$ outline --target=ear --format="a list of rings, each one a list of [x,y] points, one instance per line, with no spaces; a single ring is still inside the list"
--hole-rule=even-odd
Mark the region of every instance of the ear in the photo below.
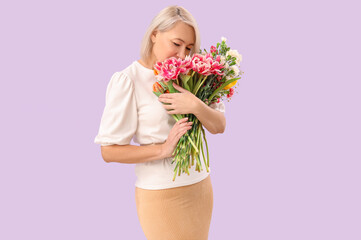
[[[155,29],[151,35],[151,40],[153,43],[154,44],[158,33],[157,29],[156,31]]]

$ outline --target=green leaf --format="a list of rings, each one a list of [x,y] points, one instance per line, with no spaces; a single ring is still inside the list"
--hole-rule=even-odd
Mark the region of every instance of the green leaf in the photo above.
[[[153,90],[153,93],[158,97],[163,93],[158,92],[154,92]]]
[[[186,90],[190,91],[190,87],[188,83],[188,81],[189,81],[191,77],[190,75],[186,75],[180,74],[180,77],[183,84],[183,86]]]
[[[239,79],[240,79],[240,77],[238,78],[234,78],[229,80],[224,83],[218,88],[214,91],[208,99],[209,99],[209,102],[211,102],[214,97],[219,91],[223,90],[224,87],[233,82]]]
[[[163,82],[165,81],[159,81],[158,83],[163,87],[164,91],[168,90],[168,86]]]
[[[177,93],[180,92],[173,87],[173,82],[175,81],[171,80],[166,83],[169,91],[171,93]]]

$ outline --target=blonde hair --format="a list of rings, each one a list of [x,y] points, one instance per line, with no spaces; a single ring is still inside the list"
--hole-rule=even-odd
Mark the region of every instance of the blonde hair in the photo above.
[[[174,26],[176,22],[181,21],[193,27],[195,34],[195,42],[190,52],[190,55],[194,54],[199,52],[200,48],[200,33],[196,21],[189,11],[184,8],[180,6],[172,5],[174,6],[169,6],[163,9],[154,17],[149,26],[142,40],[140,54],[143,59],[146,60],[151,56],[153,46],[153,42],[151,41],[151,37],[152,33],[156,30],[163,32],[170,30]]]

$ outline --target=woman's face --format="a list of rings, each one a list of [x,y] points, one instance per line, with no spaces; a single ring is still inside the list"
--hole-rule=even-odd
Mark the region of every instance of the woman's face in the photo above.
[[[168,58],[173,57],[184,59],[186,55],[189,55],[191,50],[194,45],[195,41],[195,35],[193,27],[179,20],[173,27],[173,28],[165,32],[155,31],[151,37],[153,43],[153,47],[152,51],[153,55],[153,59],[156,61],[162,61]]]

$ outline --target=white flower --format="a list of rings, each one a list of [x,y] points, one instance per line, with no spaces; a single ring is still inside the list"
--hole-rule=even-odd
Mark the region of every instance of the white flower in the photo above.
[[[242,60],[242,56],[243,55],[239,54],[239,59],[238,57],[239,61],[237,61],[237,65],[239,65]]]
[[[221,55],[220,58],[220,64],[224,64],[226,60],[225,56]]]
[[[236,58],[236,64],[239,65],[240,65],[240,63],[242,60],[242,55],[238,53],[238,56]]]
[[[232,50],[229,50],[226,54],[227,57],[228,55],[232,57],[235,57],[236,59],[236,64],[239,65],[242,60],[242,55],[238,53],[238,51],[234,49],[230,49]]]
[[[234,76],[238,76],[240,71],[239,72],[239,68],[235,65],[233,65],[229,68],[234,71],[233,77]]]
[[[221,41],[224,42],[226,42],[227,39],[225,37],[221,37]]]

